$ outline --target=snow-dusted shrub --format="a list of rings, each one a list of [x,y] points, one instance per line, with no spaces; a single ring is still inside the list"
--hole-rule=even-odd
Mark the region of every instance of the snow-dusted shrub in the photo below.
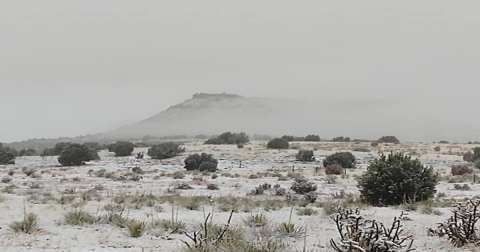
[[[200,154],[194,154],[187,157],[184,161],[185,165],[185,169],[190,170],[196,170],[214,172],[217,168],[218,162],[212,155],[204,153]]]
[[[312,182],[305,178],[303,177],[299,177],[301,178],[296,178],[292,185],[290,189],[294,191],[295,193],[300,194],[306,194],[310,192],[315,192],[317,189],[317,185],[313,182]]]
[[[125,141],[119,141],[109,146],[109,151],[114,152],[116,157],[130,156],[133,151],[135,146],[133,143]]]
[[[350,152],[339,152],[334,154],[333,154],[325,158],[323,162],[324,167],[335,164],[339,165],[344,168],[355,168],[355,156]]]
[[[174,157],[181,153],[185,151],[185,149],[184,148],[180,146],[180,144],[172,142],[165,142],[167,143],[163,143],[155,145],[154,145],[150,148],[149,149],[147,154],[153,159],[165,159]]]
[[[209,139],[204,143],[207,144],[219,145],[228,144],[232,144],[243,145],[249,142],[249,137],[244,133],[243,132],[239,133],[225,132],[218,136]]]
[[[96,152],[94,153],[87,147],[85,145],[77,144],[71,144],[65,148],[60,154],[58,158],[59,163],[64,166],[69,166],[82,165],[86,162],[89,161],[94,160],[99,156],[97,155],[95,156]]]
[[[366,172],[359,179],[358,184],[362,198],[369,203],[375,205],[396,205],[404,203],[413,203],[419,201],[426,200],[434,196],[436,191],[435,188],[438,182],[438,175],[433,173],[433,168],[423,166],[421,162],[417,159],[413,159],[409,156],[401,153],[392,153],[387,156],[383,155],[371,162],[368,167]]]
[[[405,252],[414,251],[413,246],[414,239],[412,235],[408,235],[403,228],[402,220],[404,216],[394,217],[392,224],[385,224],[374,220],[366,219],[360,214],[360,210],[347,209],[339,208],[333,218],[340,237],[338,241],[331,239],[330,243],[333,249],[338,252]]]
[[[276,138],[271,140],[267,143],[267,148],[270,149],[288,149],[289,147],[289,142],[287,140],[280,138]]]
[[[471,174],[473,173],[473,169],[466,165],[453,165],[451,168],[451,173],[453,176],[462,175]]]

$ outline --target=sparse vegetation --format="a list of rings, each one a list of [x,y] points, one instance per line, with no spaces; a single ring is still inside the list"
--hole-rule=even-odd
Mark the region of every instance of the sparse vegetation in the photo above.
[[[78,209],[66,213],[65,218],[65,223],[69,225],[80,225],[91,224],[95,223],[96,218],[88,213],[88,212]]]
[[[479,237],[477,224],[480,219],[480,211],[479,213],[480,201],[478,200],[471,200],[462,203],[458,203],[453,211],[453,215],[446,221],[442,223],[435,229],[431,229],[430,232],[441,237],[446,236],[452,244],[456,247],[462,247],[468,244],[473,244],[477,246],[480,242],[480,237]]]
[[[344,209],[340,208],[337,214],[333,217],[340,237],[340,241],[335,241],[335,239],[331,239],[330,243],[333,249],[338,252],[351,252],[355,251],[376,252],[387,252],[406,251],[404,252],[414,251],[413,244],[414,240],[412,235],[409,235],[404,232],[402,221],[402,216],[394,218],[393,222],[389,226],[375,220],[370,220],[366,219],[360,215],[360,210]]]
[[[10,225],[10,229],[14,231],[16,233],[22,233],[31,234],[38,230],[38,216],[32,213],[28,213],[24,210],[24,217],[22,221],[16,221],[11,224]]]
[[[127,224],[127,226],[129,233],[130,236],[136,238],[140,237],[144,234],[146,227],[146,226],[145,222],[140,221],[136,220],[129,220]]]

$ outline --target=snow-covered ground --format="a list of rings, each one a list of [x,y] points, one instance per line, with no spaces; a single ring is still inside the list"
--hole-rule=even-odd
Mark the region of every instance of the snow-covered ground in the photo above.
[[[331,251],[329,240],[338,237],[334,222],[322,209],[322,203],[341,201],[337,196],[343,193],[352,197],[359,195],[355,178],[364,172],[370,160],[378,156],[378,151],[405,151],[414,154],[425,164],[431,166],[443,176],[448,178],[451,165],[462,163],[461,153],[466,152],[472,146],[458,145],[409,144],[393,146],[371,147],[369,143],[293,143],[290,150],[266,150],[264,142],[254,142],[239,150],[236,146],[204,145],[200,143],[186,143],[186,152],[175,158],[160,161],[147,158],[140,160],[130,157],[115,157],[110,153],[104,151],[100,153],[101,159],[80,167],[60,167],[54,157],[18,157],[15,165],[0,166],[0,251],[180,251],[183,247],[182,241],[187,239],[184,234],[172,234],[160,228],[147,228],[146,233],[138,238],[130,237],[127,229],[108,224],[69,225],[65,223],[65,214],[73,210],[83,210],[96,217],[106,214],[105,206],[123,206],[126,217],[151,223],[157,220],[169,220],[172,214],[171,207],[178,208],[178,219],[186,223],[186,231],[193,231],[202,223],[207,212],[214,210],[214,222],[221,224],[228,220],[229,212],[221,207],[225,199],[239,200],[246,197],[253,205],[234,213],[232,223],[244,227],[244,220],[253,213],[262,213],[267,216],[272,227],[288,220],[291,209],[285,202],[285,196],[274,196],[271,191],[261,195],[250,195],[251,191],[260,184],[267,183],[289,189],[293,181],[291,173],[300,173],[317,184],[319,196],[316,203],[311,205],[319,213],[311,216],[302,216],[293,211],[292,222],[306,229],[307,238],[289,238],[284,240],[290,247],[285,251],[301,251],[306,242],[307,251]],[[420,210],[408,212],[410,220],[404,222],[406,230],[415,236],[414,247],[419,251],[480,251],[473,248],[456,249],[444,238],[428,237],[426,229],[446,219],[450,211],[449,207],[436,207],[436,214],[425,214]],[[338,151],[350,151],[360,147],[369,148],[371,152],[353,152],[358,161],[357,169],[348,170],[347,176],[337,176],[334,184],[321,168],[321,160],[328,155]],[[218,178],[209,174],[187,173],[183,167],[183,161],[188,154],[207,152],[219,160]],[[480,191],[480,184],[469,184],[472,189],[466,191],[454,190],[454,184],[442,179],[437,188],[438,194],[442,195],[442,199],[459,199],[476,197]],[[22,220],[25,212],[37,214],[40,229],[32,234],[14,233],[9,226],[13,221]],[[361,211],[367,217],[388,222],[401,213],[402,209],[398,207],[387,207],[383,208],[363,206]],[[206,196],[211,198],[202,202],[197,210],[189,210],[179,202],[189,196]],[[299,148],[314,149],[317,161],[310,163],[294,161]],[[136,204],[122,202],[122,198],[141,198],[141,195],[152,198]],[[174,185],[181,182],[189,184],[194,189],[174,190]],[[27,177],[23,168],[32,168],[36,170],[35,175]],[[186,176],[180,179],[172,177],[174,172],[183,172]],[[143,174],[131,173],[134,167],[142,168]],[[208,190],[207,185],[214,183],[220,190]],[[173,195],[173,203],[165,199],[165,195]],[[134,152],[146,152],[146,148],[138,148]],[[442,146],[439,152],[432,150],[436,146]],[[273,207],[273,202],[280,202],[278,207]]]

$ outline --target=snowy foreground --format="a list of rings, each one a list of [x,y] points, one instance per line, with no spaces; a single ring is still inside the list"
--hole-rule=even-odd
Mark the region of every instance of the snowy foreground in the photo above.
[[[235,146],[207,146],[200,143],[190,143],[186,145],[186,152],[175,158],[160,161],[147,158],[139,161],[132,157],[118,158],[107,152],[100,152],[101,159],[80,167],[59,167],[55,157],[18,157],[16,165],[0,166],[0,251],[180,251],[185,248],[183,242],[189,239],[179,230],[175,232],[160,223],[171,222],[173,209],[174,220],[184,223],[186,232],[196,231],[208,213],[213,212],[213,223],[225,224],[233,207],[237,210],[232,216],[232,225],[244,229],[245,234],[255,236],[255,231],[246,226],[247,219],[255,214],[264,214],[273,231],[280,223],[289,222],[289,216],[292,211],[291,221],[304,230],[298,236],[286,236],[281,239],[287,246],[286,251],[302,251],[305,245],[308,251],[333,251],[329,244],[331,238],[338,239],[338,233],[326,206],[355,198],[359,195],[355,178],[365,171],[368,161],[376,157],[379,149],[371,147],[369,143],[292,143],[294,148],[315,149],[316,162],[306,163],[295,161],[296,149],[284,150],[266,150],[264,142],[255,142],[240,150]],[[468,180],[459,184],[469,183],[471,190],[454,190],[455,181],[450,181],[450,165],[463,163],[461,154],[473,146],[466,145],[408,144],[395,146],[383,146],[383,151],[399,150],[412,153],[425,164],[433,167],[444,177],[437,187],[437,196],[432,210],[421,205],[407,212],[409,220],[404,222],[406,231],[414,235],[416,251],[480,251],[473,248],[456,249],[444,238],[428,236],[427,229],[449,218],[451,207],[445,202],[475,197],[480,190],[480,184],[472,184]],[[278,185],[288,191],[294,179],[300,173],[318,185],[318,201],[308,206],[314,212],[309,215],[302,214],[303,207],[295,206],[293,210],[284,196],[276,196],[271,189],[259,195],[251,195],[252,190],[264,183]],[[357,169],[349,170],[346,176],[326,176],[323,169],[314,169],[322,166],[321,161],[324,157],[337,151],[351,151],[358,147],[369,148],[370,152],[353,152],[358,161]],[[207,152],[219,160],[218,177],[211,174],[187,173],[183,167],[183,161],[188,154]],[[388,223],[407,209],[400,207],[379,208],[351,203],[353,207],[360,207],[362,215]],[[144,234],[136,238],[130,236],[129,229],[105,220],[113,212],[124,217],[144,222],[146,226]],[[14,233],[9,225],[24,218],[24,212],[37,214],[39,229],[31,234]],[[98,220],[76,225],[67,222],[65,215],[75,211],[86,212]],[[189,189],[175,188],[183,182],[193,188]],[[441,151],[434,151],[435,146],[441,146]],[[213,188],[210,184],[218,185],[218,191]],[[147,152],[140,148],[134,152]],[[272,236],[282,235],[272,231]],[[183,179],[179,172],[185,173]]]

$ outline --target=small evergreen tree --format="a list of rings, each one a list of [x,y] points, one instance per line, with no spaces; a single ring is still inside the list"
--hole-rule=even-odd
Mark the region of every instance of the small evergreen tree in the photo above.
[[[352,153],[348,152],[339,152],[326,157],[323,161],[324,168],[330,165],[337,164],[343,167],[344,168],[355,168],[355,157]]]
[[[433,172],[433,168],[427,168],[417,159],[413,159],[409,156],[401,153],[392,153],[387,156],[383,155],[377,159],[373,160],[369,165],[366,172],[359,178],[358,185],[362,197],[371,204],[376,205],[396,205],[404,203],[413,203],[419,201],[426,200],[434,196],[436,191],[435,188],[438,182],[438,177]]]
[[[289,142],[281,138],[277,138],[270,140],[267,144],[267,148],[270,149],[288,149],[289,147]]]
[[[181,153],[185,151],[185,149],[181,147],[178,143],[170,142],[165,142],[167,143],[163,143],[155,145],[150,148],[149,149],[147,154],[153,159],[165,159],[174,157]]]
[[[241,132],[242,133],[237,133],[225,132],[218,136],[209,139],[204,143],[207,144],[219,145],[228,144],[232,144],[240,145],[245,144],[249,142],[249,138],[245,133]]]
[[[15,162],[15,158],[16,156],[14,152],[12,152],[12,149],[5,147],[0,143],[0,165],[14,164]]]
[[[64,148],[64,149],[60,154],[59,158],[58,159],[59,163],[64,166],[76,166],[83,165],[84,163],[88,161],[94,160],[96,159],[98,155],[97,156],[93,155],[93,154],[92,150],[87,147],[87,146],[79,144],[71,144]]]
[[[377,142],[382,143],[388,143],[399,144],[400,142],[397,137],[393,136],[383,136],[377,140]]]
[[[115,156],[120,157],[129,156],[131,155],[133,151],[135,146],[133,143],[126,141],[119,141],[109,146],[108,150],[115,153]]]
[[[194,154],[187,157],[184,161],[185,165],[185,169],[190,170],[196,170],[214,172],[217,168],[218,162],[212,155],[204,153],[200,154]]]

